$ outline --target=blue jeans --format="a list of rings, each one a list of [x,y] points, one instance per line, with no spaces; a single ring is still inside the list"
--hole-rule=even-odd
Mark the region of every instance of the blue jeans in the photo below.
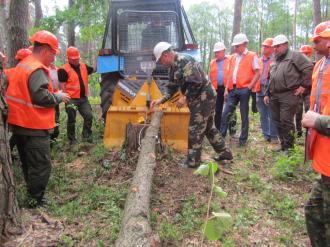
[[[265,139],[269,139],[269,138],[273,139],[277,139],[277,131],[272,119],[271,114],[269,107],[270,106],[265,105],[263,100],[264,98],[264,96],[259,96],[258,94],[257,99],[257,107],[260,114],[260,120],[262,132]]]
[[[243,88],[237,89],[235,88],[229,92],[227,102],[226,102],[222,117],[221,123],[221,127],[220,131],[223,137],[225,137],[227,132],[228,124],[228,118],[230,113],[235,111],[235,110],[237,106],[239,102],[240,104],[240,110],[242,126],[241,127],[241,133],[239,139],[240,144],[245,144],[247,140],[248,136],[249,124],[249,101],[250,93],[251,91],[247,88]]]

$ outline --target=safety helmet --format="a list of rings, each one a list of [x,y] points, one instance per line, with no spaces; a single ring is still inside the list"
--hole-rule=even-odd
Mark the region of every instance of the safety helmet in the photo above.
[[[68,58],[71,59],[79,59],[80,57],[80,53],[78,49],[75,47],[72,46],[68,47],[68,48],[66,53]]]
[[[32,54],[31,50],[23,48],[19,50],[18,50],[15,57],[16,60],[22,60],[28,56]]]
[[[226,49],[225,45],[221,42],[216,42],[214,45],[213,52],[216,52],[221,51]]]
[[[286,43],[288,43],[288,40],[286,36],[282,34],[281,34],[279,35],[278,35],[274,37],[272,47],[274,47],[274,46]]]
[[[248,40],[246,35],[242,33],[238,33],[240,34],[236,34],[233,39],[233,41],[231,45],[232,46],[234,46],[239,45],[250,41]]]
[[[263,41],[262,45],[265,46],[271,47],[273,44],[273,38],[267,38]]]
[[[330,37],[330,21],[328,21],[328,24],[326,29],[320,33],[320,36],[326,38]]]
[[[313,48],[309,45],[304,45],[302,46],[301,47],[299,51],[300,51],[300,52],[305,54],[308,55],[312,55],[313,51]]]
[[[46,44],[50,46],[50,48],[56,52],[56,54],[59,54],[60,52],[58,48],[58,41],[56,37],[53,33],[50,32],[45,30],[40,30],[42,31],[38,31],[31,36],[30,39],[30,40],[32,43],[37,42],[42,44]]]
[[[314,42],[317,38],[321,37],[320,34],[327,29],[329,24],[330,24],[330,21],[324,21],[326,22],[322,22],[317,25],[314,30],[313,37],[311,38],[310,39],[311,42]]]
[[[155,57],[156,57],[156,61],[158,61],[162,55],[164,51],[168,50],[172,45],[166,42],[159,42],[159,44],[158,42],[154,48],[153,52]]]

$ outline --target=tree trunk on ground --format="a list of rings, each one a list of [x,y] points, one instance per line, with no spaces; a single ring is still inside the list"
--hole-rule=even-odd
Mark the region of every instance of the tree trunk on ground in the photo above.
[[[243,0],[235,0],[234,16],[233,23],[233,29],[231,41],[233,41],[234,36],[239,33],[240,33],[241,18],[242,12],[242,6]],[[232,48],[231,47],[233,53],[233,46]]]
[[[156,163],[156,156],[155,152],[156,140],[155,136],[157,136],[159,131],[162,116],[163,112],[155,112],[150,126],[147,130],[145,137],[142,141],[141,149],[137,166],[129,192],[126,201],[121,230],[118,238],[115,244],[116,247],[134,247],[139,246],[144,247],[155,246],[155,242],[149,222],[149,214],[150,196],[153,174]]]
[[[71,22],[70,20],[67,26],[67,33],[68,47],[71,46],[75,46],[75,24],[73,19]],[[74,5],[74,0],[69,0],[68,3],[68,5],[69,9],[73,7]]]
[[[29,47],[27,28],[28,20],[28,14],[29,4],[28,0],[11,0],[10,5],[9,15],[8,38],[8,49],[9,65],[12,67],[16,65],[15,56],[18,50],[24,47]]]
[[[314,27],[320,23],[321,21],[321,9],[320,0],[313,0],[313,21]]]
[[[34,26],[36,27],[40,26],[41,20],[43,18],[43,14],[41,4],[41,0],[34,0],[35,6],[35,21]]]
[[[0,73],[0,246],[11,236],[20,233],[16,230],[20,230],[19,217],[18,205],[15,196],[15,190],[12,169],[11,157],[10,153],[9,142],[9,137],[8,126],[6,122],[6,114],[8,110],[4,100],[4,95],[5,89],[1,80],[1,71]]]
[[[7,37],[6,36],[7,32],[7,28],[6,23],[7,23],[6,18],[6,0],[0,0],[0,50],[1,52],[5,52],[6,46],[6,41]]]

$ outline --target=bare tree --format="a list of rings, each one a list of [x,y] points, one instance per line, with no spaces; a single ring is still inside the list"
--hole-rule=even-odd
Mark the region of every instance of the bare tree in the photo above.
[[[240,32],[241,19],[242,13],[242,6],[243,0],[235,0],[234,16],[233,23],[233,29],[232,36],[231,40],[233,40],[234,36]]]
[[[313,0],[313,21],[314,27],[320,23],[321,21],[321,9],[320,0]]]
[[[29,0],[11,0],[10,5],[9,13],[8,38],[8,48],[9,66],[15,66],[15,60],[14,58],[16,53],[20,48],[29,46],[27,28],[28,20]]]
[[[6,12],[6,0],[0,0],[0,51],[4,51],[6,48],[6,38],[7,38],[5,34],[7,33],[7,29]]]
[[[34,26],[36,27],[40,26],[41,20],[43,18],[43,14],[41,4],[41,0],[34,0],[35,10],[35,21]]]
[[[298,8],[297,4],[298,4],[297,0],[295,0],[294,5],[294,9],[293,24],[293,37],[292,42],[293,40],[292,44],[293,42],[292,46],[295,51],[297,47],[296,29],[297,21],[297,8]]]
[[[68,46],[75,46],[75,25],[74,20],[71,20],[68,24],[67,30],[67,34]],[[68,5],[69,9],[73,7],[74,5],[74,0],[69,0],[68,3]]]

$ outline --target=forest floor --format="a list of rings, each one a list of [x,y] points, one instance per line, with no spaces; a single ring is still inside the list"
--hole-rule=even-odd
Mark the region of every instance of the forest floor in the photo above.
[[[102,144],[103,126],[98,106],[93,106],[95,112],[93,127],[94,144],[80,142],[75,146],[70,146],[66,138],[66,112],[61,110],[61,133],[57,143],[53,143],[52,152],[53,163],[52,174],[47,189],[46,195],[49,205],[35,209],[28,209],[25,202],[26,191],[17,155],[14,151],[14,169],[18,199],[21,209],[24,233],[4,246],[112,246],[118,235],[126,196],[137,161],[137,153],[129,158],[123,150],[106,150]],[[218,184],[229,195],[218,205],[213,205],[231,214],[233,221],[232,227],[219,241],[204,241],[204,246],[240,247],[251,246],[310,246],[304,220],[303,206],[313,183],[317,176],[311,171],[310,164],[303,164],[303,148],[301,139],[290,157],[271,151],[278,146],[263,140],[259,126],[259,114],[250,114],[250,123],[249,143],[244,147],[238,147],[236,141],[228,137],[227,142],[234,152],[234,160],[220,165],[220,171],[217,175]],[[159,246],[200,246],[201,232],[207,209],[207,203],[210,191],[210,184],[207,178],[194,174],[194,170],[181,168],[177,165],[185,156],[170,149],[164,154],[158,154],[152,189],[150,217],[153,229],[159,238]],[[204,161],[212,160],[213,150],[205,140],[203,156]],[[79,139],[82,127],[80,116],[77,116],[77,135]]]

